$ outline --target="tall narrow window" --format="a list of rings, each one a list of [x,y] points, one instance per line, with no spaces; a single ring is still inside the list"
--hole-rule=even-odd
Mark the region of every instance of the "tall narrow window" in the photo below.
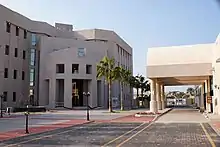
[[[13,79],[17,79],[17,70],[14,70],[13,75]]]
[[[5,45],[5,55],[9,55],[9,45]]]
[[[35,70],[34,69],[30,69],[30,86],[34,86],[35,74]]]
[[[4,71],[4,78],[8,78],[8,68],[5,68]]]
[[[19,28],[20,27],[16,26],[16,36],[19,36]]]
[[[24,30],[24,39],[28,38],[27,37],[27,30]]]
[[[6,32],[10,33],[11,31],[11,24],[8,22],[6,22]]]
[[[92,65],[86,65],[86,74],[92,74]]]
[[[79,64],[72,64],[72,73],[74,74],[78,74],[79,72]]]
[[[35,46],[36,46],[37,41],[36,34],[32,34],[31,37],[32,45]]]
[[[7,101],[8,93],[9,92],[5,91],[3,93],[4,96],[3,101],[6,102]]]
[[[18,48],[15,48],[14,55],[16,57],[18,57]]]
[[[22,80],[25,80],[25,73],[26,72],[22,71]]]
[[[13,92],[13,102],[16,102],[16,92]]]
[[[31,49],[31,58],[30,63],[33,67],[35,64],[35,60],[36,50],[35,49]]]
[[[26,52],[27,51],[23,50],[23,59],[27,58],[26,57]]]

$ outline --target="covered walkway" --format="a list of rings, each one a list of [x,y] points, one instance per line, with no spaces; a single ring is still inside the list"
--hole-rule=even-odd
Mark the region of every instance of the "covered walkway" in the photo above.
[[[212,112],[212,103],[206,101],[206,98],[211,96],[212,74],[213,70],[212,69],[213,54],[212,50],[214,45],[212,44],[201,44],[197,45],[177,46],[170,47],[166,47],[152,48],[148,49],[147,58],[147,76],[151,81],[151,91],[150,112],[156,112],[166,107],[166,101],[164,89],[164,86],[169,86],[190,85],[201,85],[201,94],[199,98],[198,106],[208,111],[208,112]]]

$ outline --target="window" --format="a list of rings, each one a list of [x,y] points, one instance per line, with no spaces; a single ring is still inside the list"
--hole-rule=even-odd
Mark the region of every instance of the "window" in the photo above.
[[[8,78],[8,68],[5,68],[4,71],[4,78]]]
[[[28,38],[27,37],[27,30],[24,30],[24,39]]]
[[[26,51],[23,50],[23,59],[27,58],[26,57]]]
[[[30,65],[33,65],[34,67],[35,63],[35,56],[36,52],[35,49],[31,49],[31,56]]]
[[[92,74],[92,65],[86,65],[86,74]]]
[[[35,70],[34,69],[30,69],[30,86],[34,86],[35,72]]]
[[[5,45],[5,55],[9,55],[9,45]]]
[[[7,101],[8,93],[9,92],[5,91],[3,93],[4,97],[3,100],[4,102]]]
[[[16,102],[16,92],[13,92],[13,102]]]
[[[25,73],[26,72],[22,71],[22,80],[25,80]]]
[[[57,64],[56,67],[56,73],[64,73],[65,69],[65,68],[64,64]]]
[[[19,36],[19,28],[20,27],[16,26],[16,36]]]
[[[15,48],[14,55],[16,57],[18,57],[18,48]]]
[[[13,75],[13,79],[17,79],[17,70],[14,70]]]
[[[78,57],[84,57],[86,54],[86,49],[84,48],[78,48]]]
[[[8,22],[6,22],[6,32],[10,33],[11,28],[11,24]]]
[[[79,64],[72,64],[72,73],[74,74],[79,73]]]
[[[31,36],[32,42],[32,46],[36,46],[37,41],[36,34],[32,34]]]

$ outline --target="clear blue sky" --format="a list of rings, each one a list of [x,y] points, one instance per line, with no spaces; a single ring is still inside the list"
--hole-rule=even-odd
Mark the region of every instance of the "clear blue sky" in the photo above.
[[[120,35],[127,42],[133,47],[134,59],[134,74],[139,73],[145,75],[146,56],[147,48],[151,47],[160,46],[181,45],[188,44],[207,43],[214,42],[220,30],[220,7],[215,0],[34,0],[19,0],[19,3],[14,0],[0,0],[0,3],[30,18],[37,20],[45,21],[53,25],[56,22],[69,23],[74,25],[75,29],[94,28],[112,29]]]

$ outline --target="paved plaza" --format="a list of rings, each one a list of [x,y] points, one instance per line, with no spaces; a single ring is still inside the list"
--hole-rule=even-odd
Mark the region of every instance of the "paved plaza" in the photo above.
[[[175,109],[160,117],[157,121],[153,122],[140,122],[142,123],[134,122],[127,122],[123,120],[122,122],[93,122],[76,126],[72,126],[65,128],[58,129],[51,131],[28,136],[25,136],[1,142],[0,147],[39,147],[43,146],[52,147],[68,146],[84,147],[88,146],[95,147],[101,146],[120,147],[156,147],[201,147],[216,147],[220,146],[220,139],[219,137],[209,124],[209,120],[207,119],[195,109],[187,108]]]

